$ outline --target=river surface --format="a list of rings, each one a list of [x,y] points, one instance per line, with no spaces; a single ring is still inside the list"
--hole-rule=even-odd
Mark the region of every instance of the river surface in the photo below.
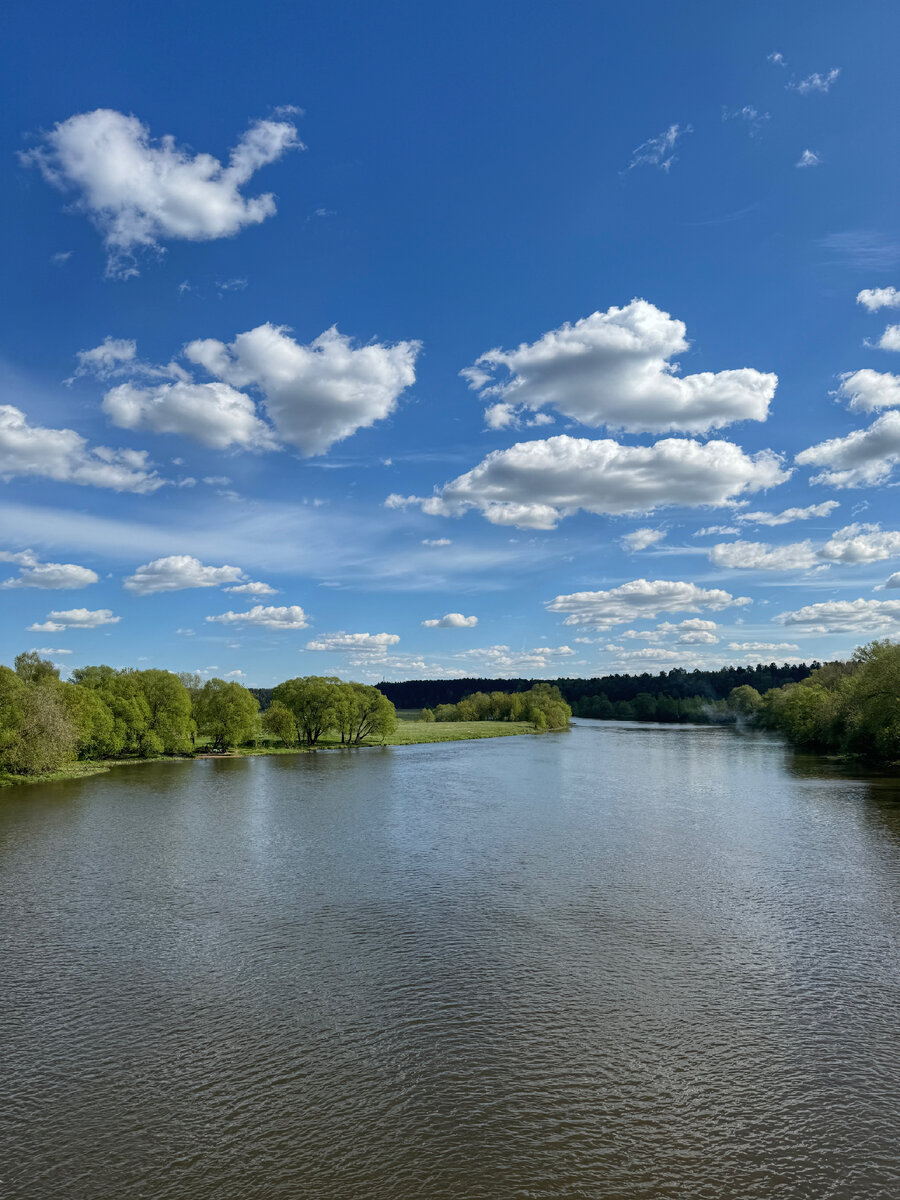
[[[717,1200],[896,1200],[900,1193],[900,786],[841,774],[763,734],[580,721],[566,734],[285,757],[136,765],[85,780],[6,791],[0,802],[0,1195],[6,1200]]]

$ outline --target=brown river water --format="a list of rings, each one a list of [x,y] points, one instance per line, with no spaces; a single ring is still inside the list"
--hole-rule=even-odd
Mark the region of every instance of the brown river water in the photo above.
[[[670,728],[580,721],[566,734],[299,756],[139,765],[85,780],[7,790],[0,799],[0,1194],[7,1200],[554,1200],[896,1200],[900,1195],[900,783],[858,777],[789,751],[774,737],[717,728]]]

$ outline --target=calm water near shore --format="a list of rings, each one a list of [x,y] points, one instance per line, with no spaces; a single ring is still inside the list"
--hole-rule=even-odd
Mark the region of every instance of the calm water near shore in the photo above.
[[[897,1200],[900,1183],[900,782],[859,778],[793,753],[772,737],[719,728],[673,728],[580,721],[570,733],[312,755],[140,765],[69,783],[10,789],[0,797],[0,1196],[7,1200],[614,1200]]]

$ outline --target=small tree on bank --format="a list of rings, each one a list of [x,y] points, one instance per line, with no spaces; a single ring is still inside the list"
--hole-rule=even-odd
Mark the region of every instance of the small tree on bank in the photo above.
[[[297,741],[297,732],[295,719],[293,713],[280,701],[274,700],[262,715],[261,721],[265,732],[279,739],[286,748],[295,745]]]

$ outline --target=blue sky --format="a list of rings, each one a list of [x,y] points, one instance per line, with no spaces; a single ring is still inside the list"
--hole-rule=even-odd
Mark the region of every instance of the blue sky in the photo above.
[[[467,674],[557,676],[842,656],[871,637],[900,635],[900,531],[894,489],[900,470],[900,280],[894,68],[900,20],[895,3],[874,1],[861,9],[830,3],[727,5],[471,4],[90,6],[8,6],[3,41],[4,344],[0,348],[0,658],[36,647],[67,668],[92,662],[198,670],[261,685],[312,672],[369,680]]]

